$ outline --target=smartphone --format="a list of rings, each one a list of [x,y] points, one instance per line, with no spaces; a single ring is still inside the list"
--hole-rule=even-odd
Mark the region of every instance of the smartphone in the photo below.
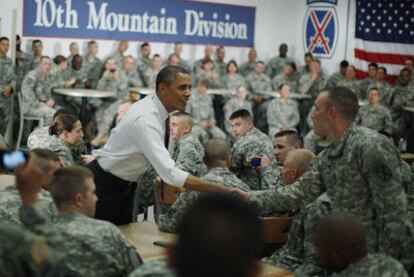
[[[8,170],[13,170],[18,166],[23,164],[27,162],[29,156],[26,152],[19,150],[12,151],[6,150],[0,150],[0,168],[2,168]]]
[[[261,157],[255,157],[251,159],[251,166],[255,167],[259,167],[261,164]]]

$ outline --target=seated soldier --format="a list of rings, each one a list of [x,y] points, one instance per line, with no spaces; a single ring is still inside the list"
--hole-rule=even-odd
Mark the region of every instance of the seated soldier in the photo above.
[[[59,139],[55,136],[49,134],[49,130],[50,126],[46,126],[41,128],[38,128],[31,133],[30,134],[27,141],[27,146],[29,150],[40,148],[47,148],[46,145],[53,145],[59,143],[55,141]],[[84,165],[85,163],[83,157],[91,157],[91,155],[81,155],[86,153],[86,147],[84,141],[83,141],[77,146],[71,149],[72,156],[75,164],[78,165]],[[72,114],[70,110],[64,109],[59,109],[53,116],[53,122],[60,114]]]
[[[356,119],[356,123],[362,126],[378,131],[383,130],[391,134],[393,125],[392,118],[391,114],[388,108],[380,104],[381,100],[381,95],[379,89],[375,87],[371,87],[368,92],[368,105],[365,105],[359,108],[358,115]]]
[[[55,226],[61,234],[63,238],[62,242],[66,255],[66,265],[72,270],[83,276],[125,276],[141,264],[140,258],[133,248],[126,240],[119,229],[110,222],[103,221],[92,218],[95,214],[95,207],[97,199],[93,175],[88,169],[80,167],[68,167],[56,171],[51,182],[51,194],[59,212],[59,216]]]
[[[236,97],[232,97],[231,99],[227,101],[223,108],[225,119],[224,126],[225,124],[225,130],[230,136],[232,133],[232,128],[231,124],[230,119],[231,114],[238,110],[243,109],[248,110],[252,115],[252,105],[251,101],[247,99],[247,97],[249,93],[245,87],[244,86],[240,86],[235,89],[236,93]]]
[[[295,149],[300,149],[301,147],[301,141],[299,136],[298,133],[292,130],[287,130],[285,131],[281,131],[275,134],[273,138],[274,152],[275,157],[277,161],[278,165],[283,167],[284,163],[285,160],[289,152]]]
[[[348,214],[333,214],[324,218],[316,224],[315,233],[315,244],[325,268],[328,272],[327,276],[343,277],[347,276],[358,277],[367,277],[388,276],[399,277],[408,276],[402,264],[390,257],[383,254],[372,254],[368,253],[367,241],[364,227],[355,216]]]
[[[175,276],[186,277],[217,277],[244,276],[255,277],[260,275],[260,267],[258,263],[258,258],[261,254],[262,238],[261,225],[253,209],[242,200],[225,195],[211,194],[200,197],[186,212],[178,229],[178,236],[177,243],[167,253],[168,262],[162,259],[151,261],[143,265],[132,273],[129,277],[152,277],[156,276],[171,277]]]
[[[229,117],[232,124],[233,134],[234,138],[237,140],[232,149],[232,160],[231,170],[245,183],[249,186],[251,190],[263,190],[271,187],[275,179],[280,173],[274,156],[272,143],[269,137],[256,128],[255,128],[251,114],[246,110],[238,110]],[[252,164],[252,158],[257,157],[265,154],[270,160],[270,164],[267,168],[262,168],[258,165]]]
[[[210,138],[219,138],[226,139],[226,134],[218,127],[216,125],[215,115],[211,96],[207,94],[210,82],[208,80],[204,79],[197,85],[195,93],[192,94],[190,99],[186,107],[186,111],[192,116],[194,125],[193,128],[193,133],[195,137],[199,138],[204,145]]]
[[[170,135],[171,141],[169,149],[171,157],[175,161],[177,166],[183,170],[195,176],[201,176],[205,174],[206,168],[203,161],[204,153],[204,148],[200,142],[193,136],[192,131],[193,122],[191,116],[185,112],[176,112],[171,115],[170,122]],[[137,191],[139,195],[137,200],[142,208],[146,208],[154,204],[154,196],[153,181],[157,175],[153,167],[150,164],[143,174],[139,177],[137,181],[139,188]]]
[[[306,269],[314,265],[313,260],[316,252],[313,246],[313,231],[315,223],[323,216],[327,214],[331,209],[331,202],[326,194],[323,194],[314,202],[301,209],[288,212],[288,216],[293,216],[293,221],[291,229],[289,232],[288,240],[286,244],[275,252],[269,257],[265,257],[263,261],[275,264],[278,266],[294,271],[304,263],[310,263],[306,265]],[[309,165],[316,156],[311,151],[306,149],[294,149],[287,154],[282,171],[282,177],[285,185],[290,185],[300,178],[307,169]],[[271,211],[264,211],[261,213],[266,213]],[[275,211],[269,214],[275,215]],[[276,215],[282,215],[279,211]]]
[[[127,79],[128,88],[133,88],[142,87],[143,85],[142,81],[136,69],[135,60],[133,56],[129,55],[123,59],[123,66],[122,71],[124,72]]]
[[[51,151],[46,149],[35,149],[31,151],[31,157],[39,168],[44,173],[44,177],[41,181],[42,188],[39,194],[39,205],[44,213],[50,220],[55,221],[58,213],[49,191],[49,186],[50,180],[54,172],[61,167],[58,155]],[[0,192],[0,224],[16,224],[21,225],[19,217],[19,210],[22,204],[17,188],[13,185],[10,185]]]
[[[230,148],[224,139],[212,139],[205,145],[205,154],[204,159],[209,171],[201,178],[211,182],[221,184],[230,187],[239,188],[243,190],[249,190],[249,187],[245,184],[232,173],[228,170],[231,163],[230,158]],[[158,220],[159,228],[164,231],[171,232],[176,232],[178,226],[182,219],[184,213],[189,207],[200,195],[200,193],[194,191],[188,190],[180,193],[177,199],[168,209],[165,213],[161,214]]]

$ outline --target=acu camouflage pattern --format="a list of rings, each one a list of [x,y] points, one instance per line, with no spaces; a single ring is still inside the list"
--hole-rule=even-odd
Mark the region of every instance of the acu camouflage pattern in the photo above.
[[[67,213],[59,217],[55,226],[62,236],[62,245],[66,254],[66,263],[69,268],[82,276],[124,276],[128,274],[141,264],[140,258],[134,248],[128,243],[119,229],[114,225],[108,222],[91,218],[79,213]]]
[[[349,89],[356,95],[358,99],[363,100],[367,99],[366,98],[366,95],[364,94],[362,89],[361,86],[361,81],[360,81],[356,78],[351,81],[349,81],[346,79],[344,79],[338,83],[338,86],[344,87]]]
[[[20,209],[20,220],[23,226],[8,224],[0,224],[0,276],[15,276],[20,277],[31,276],[35,277],[48,276],[68,276],[62,266],[64,259],[64,250],[62,247],[62,240],[60,235],[49,221],[39,206],[35,205],[23,205]]]
[[[381,98],[381,104],[387,107],[388,108],[390,107],[391,95],[391,85],[387,82],[386,81],[382,82],[376,81],[377,82],[372,82],[368,88],[367,93],[367,98],[368,96],[368,91],[372,88],[376,88],[379,90]]]
[[[272,137],[278,132],[281,131],[284,126],[286,126],[288,130],[295,130],[300,120],[300,116],[298,107],[298,103],[292,99],[288,99],[285,101],[279,98],[277,98],[270,101],[267,111],[267,122],[269,126],[269,136]]]
[[[314,226],[318,221],[330,212],[331,206],[331,202],[329,198],[326,194],[322,194],[317,200],[298,211],[293,216],[292,226],[289,232],[288,240],[286,244],[275,252],[269,257],[262,258],[262,261],[271,263],[284,268],[294,271],[304,263],[308,263],[316,257],[318,256],[316,249],[314,246]]]
[[[414,105],[414,87],[397,85],[391,90],[391,96],[390,105],[392,109],[391,113],[394,123],[394,133],[400,134],[405,132],[408,126],[410,118],[410,114],[398,108],[401,106],[410,105]]]
[[[224,74],[222,78],[221,83],[223,87],[224,88],[233,90],[241,86],[246,86],[246,83],[244,77],[238,74],[237,74],[233,77],[227,74]]]
[[[247,77],[249,74],[254,73],[255,69],[255,67],[256,63],[254,62],[252,63],[246,62],[239,66],[239,72],[243,77]]]
[[[220,76],[218,72],[216,77],[212,76],[208,76],[205,72],[204,69],[202,69],[196,74],[195,74],[193,82],[194,86],[195,87],[201,83],[201,81],[206,80],[210,81],[209,82],[209,87],[210,89],[214,89],[223,88],[222,79],[221,81]]]
[[[351,264],[343,270],[337,273],[333,273],[329,276],[334,277],[346,277],[350,276],[355,277],[375,277],[379,276],[384,277],[409,277],[403,266],[397,261],[390,257],[386,256],[382,254],[369,254],[359,261],[355,263]]]
[[[123,70],[124,73],[126,77],[128,89],[129,88],[135,87],[134,88],[138,87],[142,87],[143,85],[142,81],[137,71],[136,71],[132,69],[129,71],[127,71]]]
[[[283,70],[286,64],[291,63],[295,62],[294,61],[292,58],[285,56],[287,57],[283,57],[277,56],[279,57],[273,57],[267,64],[265,70],[266,75],[269,76],[270,79],[273,79],[278,73],[283,72]]]
[[[250,92],[252,96],[263,96],[263,94],[272,90],[271,81],[271,80],[267,75],[263,74],[259,76],[257,74],[253,73],[249,75],[248,75],[245,80],[246,80],[247,88]]]
[[[0,118],[1,116],[0,125],[0,134],[4,134],[6,130],[7,124],[9,120],[10,116],[11,103],[12,103],[11,99],[13,98],[16,92],[16,78],[12,61],[9,57],[0,58]],[[5,96],[3,93],[3,86],[8,85],[12,88],[9,96]]]
[[[378,131],[382,130],[386,131],[391,134],[392,132],[392,128],[393,124],[391,114],[389,110],[385,107],[381,105],[375,106],[369,105],[365,105],[360,107],[358,111],[358,115],[356,121],[359,125]]]
[[[339,72],[335,72],[337,73],[332,74],[328,80],[328,86],[330,87],[334,87],[339,86],[340,82],[342,82],[347,78],[344,75]]]
[[[16,63],[15,67],[16,83],[16,92],[20,92],[22,83],[24,78],[29,71],[30,69],[30,55],[24,52],[20,51],[21,52],[16,52]]]
[[[169,268],[165,259],[156,259],[150,261],[143,264],[127,276],[130,277],[176,277],[176,275],[173,270],[174,269]]]
[[[152,79],[148,78],[148,72],[151,68],[152,70],[151,59],[141,58],[137,60],[137,70],[145,87],[155,87],[155,80],[153,85],[148,81],[152,81]],[[154,74],[150,74],[151,76]],[[155,76],[157,75],[156,73]]]
[[[235,173],[244,183],[248,185],[251,190],[263,190],[271,187],[277,175],[281,175],[273,152],[273,144],[269,137],[256,128],[253,128],[243,137],[238,140],[233,146],[231,153],[231,158],[232,162],[231,171]],[[259,154],[264,154],[268,156],[271,161],[271,165],[269,165],[269,169],[265,169],[261,170],[250,165],[249,159],[254,156],[261,155]]]
[[[368,95],[368,88],[372,87],[377,81],[375,78],[367,77],[361,81],[360,82],[359,86],[360,94],[360,99],[366,99]]]
[[[296,92],[298,89],[298,81],[299,77],[297,73],[295,72],[294,72],[289,76],[288,76],[283,72],[282,72],[278,74],[272,79],[272,86],[274,91],[278,91],[280,86],[283,84],[288,84],[291,89],[292,92]]]
[[[183,217],[186,211],[195,201],[202,193],[190,190],[185,191],[180,193],[177,198],[175,202],[169,207],[167,211],[159,216],[158,223],[160,230],[168,232],[176,232],[177,228]],[[249,187],[239,179],[232,173],[226,168],[221,167],[217,167],[209,170],[207,174],[202,177],[202,179],[215,183],[224,185],[224,186],[237,188],[248,191]]]
[[[155,88],[156,84],[156,78],[160,70],[153,69],[152,67],[149,67],[145,69],[145,70],[142,74],[143,85],[146,87],[151,88]]]
[[[21,199],[18,191],[15,185],[11,185],[2,190],[0,194],[0,223],[5,224],[15,224],[20,225],[22,224],[19,217],[19,210],[22,205]],[[53,200],[49,191],[42,189],[39,194],[38,197],[39,200],[37,204],[44,216],[46,216],[50,221],[55,222],[58,216],[58,212]]]
[[[406,238],[403,234],[406,215],[407,215],[407,200],[401,182],[401,161],[397,149],[383,136],[369,129],[351,124],[342,135],[339,140],[327,146],[325,150],[319,154],[317,159],[313,161],[305,174],[295,183],[289,186],[275,190],[271,193],[267,192],[254,192],[250,200],[262,209],[281,210],[298,208],[312,202],[321,194],[326,191],[332,202],[332,212],[350,213],[356,216],[366,228],[369,252],[382,252],[392,256],[398,256],[399,249],[402,243]]]
[[[91,88],[95,89],[100,76],[101,72],[103,68],[103,64],[101,60],[99,58],[91,56],[85,55],[83,58],[82,68],[87,72],[87,78],[91,83]]]

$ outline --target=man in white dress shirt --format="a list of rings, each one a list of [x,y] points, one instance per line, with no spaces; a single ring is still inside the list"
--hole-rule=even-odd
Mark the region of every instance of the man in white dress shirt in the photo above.
[[[119,225],[128,223],[132,221],[132,212],[133,194],[135,189],[137,177],[143,172],[150,162],[162,180],[171,185],[199,191],[229,191],[223,186],[210,183],[193,176],[177,167],[169,154],[167,148],[169,137],[169,114],[175,110],[184,111],[191,94],[191,75],[184,69],[177,66],[167,66],[160,71],[156,80],[156,93],[152,94],[132,105],[121,122],[111,133],[107,143],[103,148],[92,152],[95,160],[88,166],[94,173],[98,199],[95,218],[107,220]]]

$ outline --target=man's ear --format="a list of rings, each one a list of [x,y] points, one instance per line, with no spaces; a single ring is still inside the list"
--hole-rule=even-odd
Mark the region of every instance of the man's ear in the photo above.
[[[83,197],[81,193],[77,193],[74,199],[74,204],[78,207],[82,206],[82,203]]]
[[[166,89],[166,85],[164,83],[160,83],[158,87],[158,91],[157,91],[159,95],[160,95],[164,96],[165,94]]]
[[[333,106],[329,108],[328,113],[330,118],[332,119],[336,119],[337,117],[338,111],[336,107]]]

